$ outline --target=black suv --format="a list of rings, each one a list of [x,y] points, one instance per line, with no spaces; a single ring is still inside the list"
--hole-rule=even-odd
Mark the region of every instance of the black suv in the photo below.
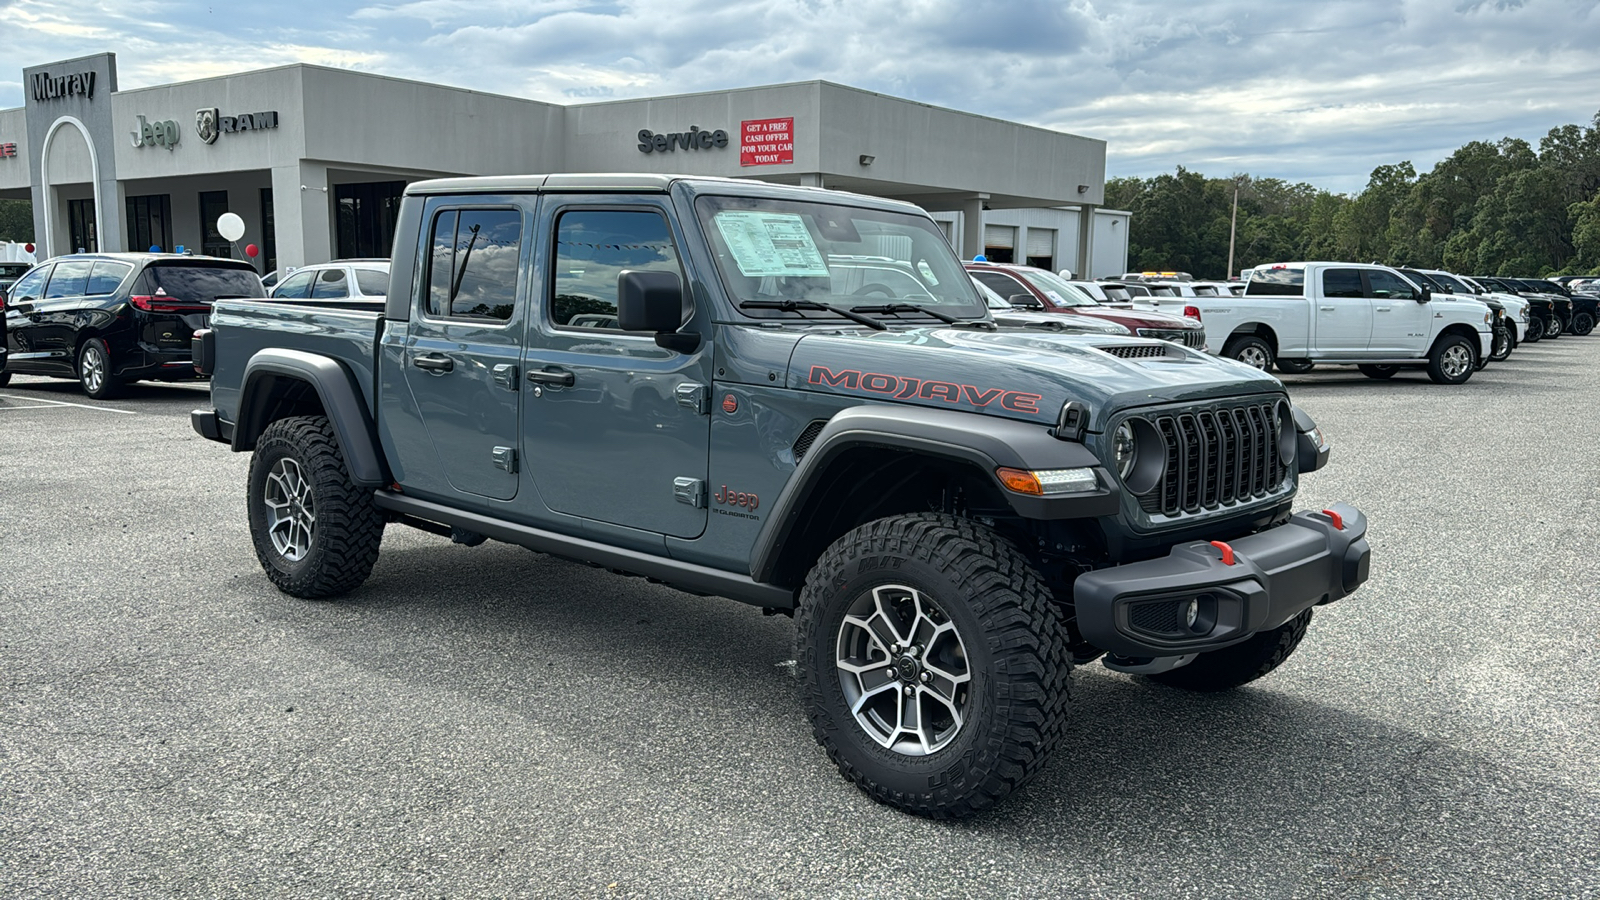
[[[86,394],[99,400],[112,396],[126,383],[143,379],[174,380],[195,378],[190,347],[193,331],[207,325],[212,301],[222,298],[258,298],[266,296],[258,276],[249,263],[222,258],[146,253],[69,254],[39,263],[11,287],[5,307],[7,372],[77,378]]]

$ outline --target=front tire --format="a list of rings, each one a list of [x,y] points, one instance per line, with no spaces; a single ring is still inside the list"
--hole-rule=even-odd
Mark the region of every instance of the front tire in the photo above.
[[[1545,334],[1545,327],[1543,319],[1536,315],[1532,315],[1525,331],[1524,340],[1529,343],[1535,343],[1541,340]]]
[[[1394,376],[1399,370],[1399,366],[1391,365],[1362,364],[1357,366],[1358,370],[1366,377],[1377,380],[1385,380]]]
[[[1468,381],[1477,367],[1476,350],[1466,338],[1457,334],[1448,334],[1438,341],[1429,357],[1428,372],[1431,379],[1437,384],[1459,385]]]
[[[360,586],[369,575],[378,556],[384,525],[383,515],[374,503],[372,490],[353,485],[329,419],[321,416],[302,416],[276,420],[262,432],[251,459],[247,503],[250,528],[256,554],[269,579],[284,593],[311,600],[342,595]]]
[[[1241,643],[1223,649],[1200,654],[1196,660],[1183,667],[1148,677],[1165,685],[1200,692],[1217,692],[1231,689],[1267,675],[1288,659],[1303,640],[1313,613],[1312,609],[1307,609],[1276,629],[1260,632]]]
[[[1479,369],[1483,368],[1487,361],[1502,361],[1509,357],[1511,352],[1513,339],[1508,328],[1502,327],[1494,329],[1494,336],[1491,354],[1484,360],[1480,360]]]
[[[846,778],[880,803],[933,818],[963,818],[990,807],[1035,777],[1060,741],[1065,727],[1071,665],[1063,626],[1045,583],[1021,553],[991,529],[947,515],[924,513],[881,519],[856,528],[828,547],[808,576],[796,616],[798,670],[815,737]]]
[[[77,370],[80,387],[86,395],[93,399],[102,400],[111,399],[119,395],[123,384],[112,375],[112,359],[108,345],[99,337],[91,337],[84,341],[78,351]]]
[[[1565,331],[1564,325],[1559,315],[1553,314],[1548,322],[1543,338],[1550,340],[1554,340],[1559,338]]]
[[[1245,335],[1231,338],[1224,347],[1222,356],[1238,361],[1262,371],[1271,371],[1274,364],[1274,354],[1270,345],[1259,337]]]
[[[1587,336],[1594,330],[1596,323],[1594,316],[1586,312],[1582,312],[1574,315],[1572,320],[1571,333],[1577,336]]]
[[[1309,360],[1299,359],[1281,359],[1276,360],[1276,368],[1283,374],[1303,374],[1312,371],[1315,367],[1315,363]]]

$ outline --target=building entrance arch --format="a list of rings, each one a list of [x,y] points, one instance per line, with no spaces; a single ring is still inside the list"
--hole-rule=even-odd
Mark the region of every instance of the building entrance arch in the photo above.
[[[100,166],[95,146],[88,129],[81,120],[73,116],[62,116],[51,124],[42,143],[40,161],[41,168],[40,175],[43,199],[43,213],[45,229],[43,245],[45,253],[41,258],[58,255],[56,241],[56,206],[50,174],[51,152],[55,137],[62,128],[69,125],[76,128],[83,137],[89,154],[95,211],[94,231],[97,247],[106,248],[102,227],[105,217],[102,194]]]

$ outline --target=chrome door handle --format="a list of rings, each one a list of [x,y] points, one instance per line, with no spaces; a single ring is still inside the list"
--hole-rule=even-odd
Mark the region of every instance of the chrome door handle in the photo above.
[[[438,355],[429,355],[414,358],[412,364],[420,369],[441,374],[453,371],[454,365],[453,360],[447,357]]]
[[[526,376],[528,381],[533,383],[560,386],[572,386],[575,382],[575,374],[569,370],[554,366],[548,366],[541,370],[529,371]]]
[[[1384,312],[1391,311],[1391,307],[1385,306],[1379,306],[1375,307],[1375,311],[1380,312]]]
[[[1331,306],[1321,306],[1320,309],[1322,311],[1335,311],[1337,307]]]

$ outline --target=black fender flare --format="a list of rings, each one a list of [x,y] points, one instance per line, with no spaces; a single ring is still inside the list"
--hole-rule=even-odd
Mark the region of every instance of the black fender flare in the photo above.
[[[380,487],[390,483],[387,469],[379,452],[374,421],[351,372],[338,361],[328,356],[284,348],[266,348],[255,353],[246,365],[241,391],[238,418],[233,431],[232,449],[238,451],[253,450],[257,439],[267,423],[260,420],[267,397],[266,388],[279,377],[309,384],[316,392],[333,427],[353,483],[362,486]]]
[[[867,447],[894,449],[974,465],[985,473],[1019,517],[1045,520],[1099,517],[1118,513],[1121,490],[1096,456],[1081,443],[1056,439],[1044,425],[970,413],[905,406],[865,405],[842,410],[828,421],[778,496],[756,540],[751,557],[751,578],[760,583],[773,578],[786,545],[791,542],[799,513],[818,486],[831,463],[850,450]],[[1101,487],[1096,491],[1041,497],[1018,494],[1004,488],[994,470],[1001,467],[1032,470],[1074,468],[1096,468]]]

